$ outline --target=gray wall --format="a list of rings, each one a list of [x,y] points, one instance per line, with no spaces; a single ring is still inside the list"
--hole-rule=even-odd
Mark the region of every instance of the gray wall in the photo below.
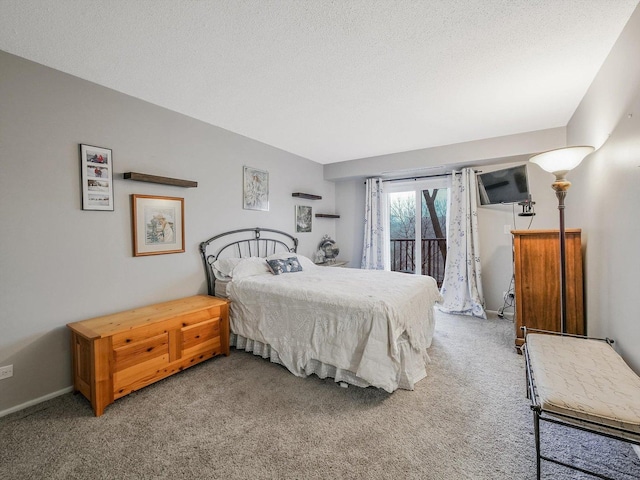
[[[267,226],[295,233],[294,210],[296,204],[312,205],[314,212],[334,212],[334,184],[323,180],[322,165],[204,123],[0,51],[0,220],[3,226],[0,255],[0,366],[14,364],[14,377],[0,381],[0,413],[71,386],[69,336],[65,324],[152,303],[206,292],[205,278],[197,244],[222,231],[243,227]],[[186,253],[133,258],[132,254],[130,199],[131,193],[185,197]],[[112,148],[115,174],[115,212],[81,211],[79,156],[79,143]],[[242,210],[242,170],[243,164],[270,171],[270,212]],[[122,172],[131,171],[198,181],[198,188],[184,188],[122,180]],[[300,233],[300,252],[311,257],[323,233],[335,235],[335,220],[314,219],[313,233]],[[324,196],[322,201],[297,200],[290,195],[297,190]]]
[[[636,372],[640,372],[640,322],[638,318],[637,305],[640,265],[640,223],[637,218],[640,206],[640,61],[640,6],[635,11],[567,127],[568,144],[578,145],[585,144],[594,146],[599,149],[587,158],[582,164],[567,176],[573,184],[568,194],[572,204],[567,210],[567,214],[586,231],[585,245],[586,259],[586,292],[589,334],[614,338],[617,348]]]

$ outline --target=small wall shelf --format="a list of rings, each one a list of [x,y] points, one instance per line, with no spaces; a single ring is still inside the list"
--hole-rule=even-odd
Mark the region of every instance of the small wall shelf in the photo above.
[[[316,212],[315,217],[322,218],[340,218],[340,215],[334,214],[329,214],[317,213]]]
[[[133,172],[125,172],[123,178],[126,179],[144,182],[153,183],[163,184],[182,187],[188,188],[193,187],[197,187],[198,183],[195,181],[185,180],[139,173]]]
[[[296,193],[292,193],[292,196],[311,200],[321,200],[322,196],[305,193],[297,192]]]

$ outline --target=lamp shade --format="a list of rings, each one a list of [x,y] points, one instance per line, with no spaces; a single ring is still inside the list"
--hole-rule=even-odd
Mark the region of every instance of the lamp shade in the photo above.
[[[567,147],[549,151],[531,157],[530,161],[538,165],[547,172],[550,172],[557,176],[562,176],[574,168],[578,166],[587,155],[594,151],[594,147],[590,146],[577,146],[573,147]]]

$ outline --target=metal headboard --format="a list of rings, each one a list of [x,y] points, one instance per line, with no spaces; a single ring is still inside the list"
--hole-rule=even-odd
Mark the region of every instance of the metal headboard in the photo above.
[[[297,252],[298,239],[285,232],[267,228],[256,227],[229,231],[215,236],[201,243],[200,248],[206,275],[209,295],[214,295],[215,287],[215,276],[213,272],[213,264],[224,251],[226,257],[246,258],[251,256],[264,257],[280,251]],[[210,244],[224,237],[238,234],[240,238],[215,249],[213,253],[207,254],[207,250]],[[265,231],[277,236],[262,236]]]

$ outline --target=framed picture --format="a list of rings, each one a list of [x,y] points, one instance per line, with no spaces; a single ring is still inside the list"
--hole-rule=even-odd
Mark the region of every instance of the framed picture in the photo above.
[[[82,210],[97,210],[114,211],[113,180],[113,167],[112,150],[88,145],[80,144],[81,175],[82,189]]]
[[[244,166],[243,179],[243,209],[269,211],[269,175],[267,171],[260,170],[250,167]]]
[[[312,207],[308,206],[296,206],[296,211],[295,215],[296,221],[296,232],[312,232]]]
[[[184,198],[168,197],[132,194],[133,249],[134,256],[141,256],[184,252]]]

